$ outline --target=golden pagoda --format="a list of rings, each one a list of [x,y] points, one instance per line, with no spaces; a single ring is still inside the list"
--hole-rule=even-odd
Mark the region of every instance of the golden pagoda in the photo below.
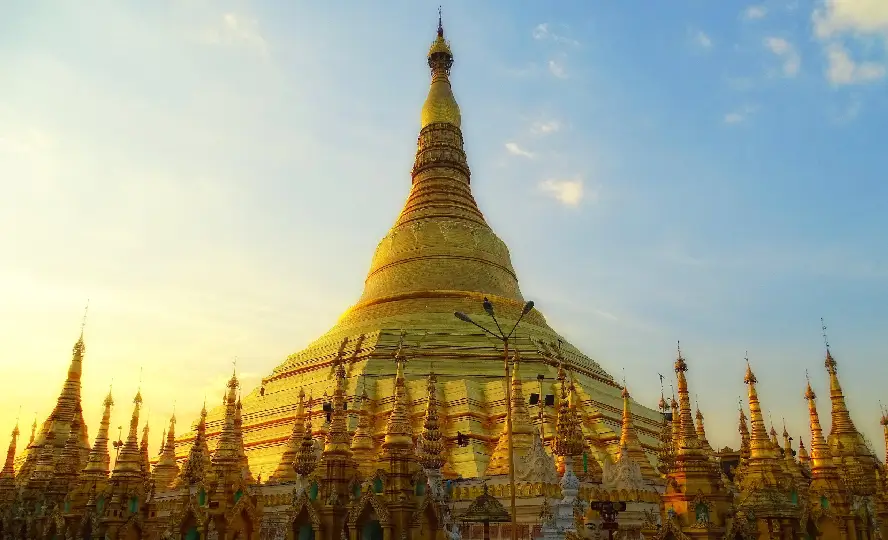
[[[501,434],[506,408],[501,343],[453,316],[457,310],[483,322],[487,317],[480,303],[485,296],[495,304],[500,324],[513,325],[526,303],[506,245],[492,230],[472,196],[471,173],[464,147],[460,110],[450,83],[454,56],[442,26],[427,53],[432,82],[420,113],[419,133],[408,198],[395,223],[378,245],[365,280],[363,293],[327,333],[277,366],[255,390],[243,396],[243,437],[251,470],[275,470],[289,447],[301,390],[318,396],[332,389],[331,372],[342,342],[346,395],[357,395],[358,381],[365,376],[367,394],[374,407],[367,421],[374,442],[381,442],[384,419],[393,407],[391,389],[395,368],[391,358],[403,335],[404,347],[410,351],[410,361],[404,365],[405,387],[409,395],[424,395],[423,386],[432,364],[441,384],[441,429],[447,443],[454,440],[457,430],[484,445],[485,449],[448,445],[445,467],[468,479],[484,475]],[[594,409],[596,431],[605,439],[618,440],[621,408],[620,386],[596,362],[565,341],[536,309],[525,316],[510,344],[521,352],[522,367],[519,384],[535,385],[538,373],[552,379],[557,370],[549,345],[561,341],[565,366],[572,374],[588,415]],[[661,417],[649,408],[634,404],[633,415],[640,443],[653,455]],[[211,441],[219,436],[225,417],[224,406],[209,411],[206,430]],[[184,458],[195,435],[191,432],[177,439],[177,456]],[[415,404],[408,404],[410,424],[418,429],[423,410]],[[530,446],[531,432],[519,434],[517,453]],[[469,371],[478,377],[462,380]]]
[[[726,537],[731,515],[732,494],[723,483],[721,472],[717,464],[711,459],[707,449],[700,440],[691,410],[689,389],[686,374],[688,366],[679,346],[674,368],[678,385],[678,406],[673,408],[673,423],[676,427],[673,454],[666,476],[666,489],[662,497],[662,527],[660,533],[663,538],[668,536],[713,539]]]
[[[758,535],[770,535],[782,538],[792,538],[800,533],[801,510],[798,501],[798,494],[794,487],[792,475],[786,471],[779,446],[775,446],[767,432],[756,387],[757,381],[747,358],[747,368],[744,381],[748,388],[748,398],[751,428],[749,442],[749,457],[743,469],[739,485],[740,492],[736,501],[737,513],[734,520],[738,527],[745,520]]]

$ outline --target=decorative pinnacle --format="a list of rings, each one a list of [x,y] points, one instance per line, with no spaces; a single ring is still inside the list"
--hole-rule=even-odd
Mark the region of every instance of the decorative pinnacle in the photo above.
[[[747,368],[746,373],[744,379],[744,383],[748,385],[753,385],[757,383],[757,379],[752,371],[748,356],[748,350],[744,358],[747,364]]]
[[[444,32],[442,20],[442,8],[439,4],[438,12],[439,16],[438,19],[438,23],[437,34],[438,36],[443,38],[444,34]]]
[[[806,372],[807,385],[804,397],[808,402],[812,401],[816,399],[816,395],[811,386],[810,381],[808,378]]]
[[[682,372],[686,372],[688,368],[684,359],[681,352],[680,345],[680,340],[677,343],[677,358],[675,364],[675,369],[674,367],[676,373]]]
[[[84,310],[84,314],[82,320],[80,336],[81,338],[82,339],[87,319],[89,304],[89,299],[87,299],[87,302]]]

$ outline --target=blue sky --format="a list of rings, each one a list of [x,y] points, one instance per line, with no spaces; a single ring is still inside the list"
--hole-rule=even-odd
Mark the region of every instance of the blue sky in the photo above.
[[[657,373],[669,373],[679,338],[714,444],[736,446],[736,414],[748,349],[766,411],[808,441],[804,370],[821,396],[820,415],[829,414],[820,321],[824,316],[854,419],[882,454],[878,406],[888,380],[888,251],[883,234],[888,213],[886,170],[888,5],[878,0],[752,3],[630,0],[619,2],[444,2],[444,22],[456,59],[452,80],[460,103],[475,195],[492,226],[508,244],[524,290],[557,329],[615,375],[625,374],[635,397],[653,406],[660,394]],[[113,378],[117,421],[125,423],[139,379],[151,417],[153,452],[175,401],[183,431],[206,398],[219,400],[234,356],[247,386],[327,329],[359,295],[372,251],[395,218],[408,192],[420,111],[429,82],[424,56],[435,32],[436,2],[335,3],[169,0],[156,2],[97,1],[88,8],[40,0],[8,6],[0,27],[0,227],[3,369],[16,384],[0,393],[0,430],[11,428],[20,405],[23,425],[46,415],[59,388],[86,302],[90,298],[84,390],[87,419],[94,435],[104,394]]]

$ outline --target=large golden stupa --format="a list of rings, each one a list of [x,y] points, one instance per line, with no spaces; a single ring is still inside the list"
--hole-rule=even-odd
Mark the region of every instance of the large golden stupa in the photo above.
[[[401,341],[409,359],[405,368],[411,402],[425,397],[425,378],[434,369],[443,388],[442,419],[444,432],[451,444],[458,431],[469,436],[470,446],[447,446],[448,466],[466,478],[483,476],[503,429],[505,410],[502,343],[454,317],[454,311],[464,312],[480,322],[493,324],[481,307],[484,296],[492,301],[501,324],[510,328],[526,303],[506,245],[490,227],[472,195],[470,170],[464,149],[460,110],[451,88],[450,71],[454,56],[441,31],[427,53],[432,82],[421,112],[420,130],[409,195],[392,228],[379,244],[372,259],[361,297],[339,320],[334,327],[303,350],[288,357],[243,400],[243,425],[246,450],[252,471],[267,475],[278,465],[293,427],[300,388],[313,398],[316,412],[333,385],[333,366],[342,345],[351,397],[366,391],[371,400],[371,428],[378,443],[383,436],[384,423],[392,407],[395,366],[392,358]],[[622,407],[621,388],[600,365],[563,339],[536,309],[523,318],[512,343],[522,358],[520,373],[526,395],[539,392],[538,375],[545,375],[543,394],[552,394],[559,357],[574,375],[587,422],[587,438],[597,442],[592,452],[609,453],[618,445]],[[632,405],[641,442],[651,453],[663,418],[653,409]],[[210,412],[207,425],[211,449],[222,428],[224,406]],[[554,409],[545,410],[547,439],[554,433]],[[415,402],[411,408],[412,424],[418,428],[423,409]],[[178,441],[178,457],[184,457],[194,433]],[[323,415],[318,415],[313,430],[324,431]],[[350,429],[354,430],[357,414],[350,417]]]

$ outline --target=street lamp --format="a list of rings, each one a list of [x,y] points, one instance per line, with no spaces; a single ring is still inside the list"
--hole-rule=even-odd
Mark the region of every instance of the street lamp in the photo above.
[[[501,341],[504,349],[504,368],[506,384],[506,432],[508,447],[508,456],[510,491],[511,533],[512,540],[517,538],[516,492],[512,429],[511,396],[511,387],[509,363],[509,341],[523,317],[533,310],[534,301],[527,301],[510,332],[505,333],[496,317],[493,305],[488,298],[484,297],[482,305],[484,310],[492,319],[496,327],[495,332],[477,323],[466,314],[461,312],[454,312],[455,317],[460,320],[474,325],[489,335]]]

